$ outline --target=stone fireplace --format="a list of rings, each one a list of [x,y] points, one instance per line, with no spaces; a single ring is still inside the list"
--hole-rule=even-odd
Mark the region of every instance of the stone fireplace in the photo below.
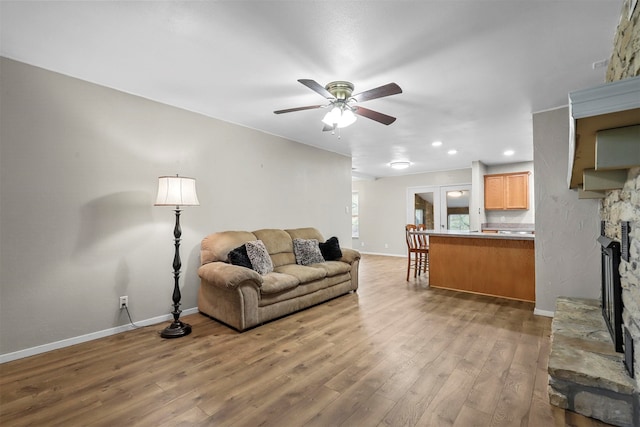
[[[600,196],[600,219],[602,223],[601,238],[598,245],[603,249],[614,243],[621,246],[622,255],[618,265],[614,267],[603,255],[602,271],[619,280],[620,297],[614,296],[613,289],[603,288],[600,299],[558,298],[552,328],[552,342],[549,363],[549,399],[552,404],[619,426],[640,426],[640,351],[632,351],[640,342],[640,161],[634,159],[635,163],[626,170],[617,189],[607,186]],[[635,0],[625,0],[613,47],[606,79],[608,84],[640,75],[640,56],[637,49],[640,44],[640,7]],[[621,314],[613,304],[618,297],[620,301]],[[623,228],[628,228],[628,239],[623,238]]]
[[[627,181],[622,189],[608,192],[601,205],[602,234],[598,239],[602,253],[601,299],[558,298],[552,328],[552,344],[548,367],[549,377],[549,399],[552,404],[618,426],[640,426],[640,383],[634,373],[640,364],[638,353],[633,351],[634,343],[640,342],[640,167],[629,170]],[[629,225],[628,256],[621,256],[621,242],[628,240],[622,238],[622,224]]]
[[[635,343],[640,342],[640,167],[629,170],[627,181],[622,189],[609,191],[603,200],[601,208],[601,218],[604,223],[604,234],[609,238],[618,242],[622,242],[622,223],[628,222],[630,230],[629,235],[628,260],[621,258],[619,269],[622,292],[622,303],[624,307],[622,312],[623,332],[626,336],[622,344],[630,348]],[[636,371],[640,365],[640,360],[638,352],[634,352],[633,364],[630,368]],[[636,377],[636,384],[640,389],[640,383]],[[631,342],[627,344],[629,337]]]
[[[640,377],[637,373],[640,366],[640,352],[633,350],[634,344],[640,343],[640,167],[634,167],[628,171],[627,179],[622,188],[607,191],[600,208],[600,218],[603,223],[603,235],[615,241],[624,243],[622,249],[623,255],[619,267],[622,296],[623,345],[625,352],[625,362],[632,376],[636,372],[634,380],[637,401],[640,388]],[[607,82],[613,82],[640,75],[640,57],[637,52],[640,41],[640,7],[635,0],[625,0],[606,77]],[[628,235],[623,237],[623,229],[628,228]]]

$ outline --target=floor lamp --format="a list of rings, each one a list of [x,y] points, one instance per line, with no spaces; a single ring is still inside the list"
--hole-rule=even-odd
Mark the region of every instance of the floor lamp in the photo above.
[[[175,216],[174,239],[175,251],[173,263],[174,276],[173,305],[174,310],[172,312],[174,320],[169,326],[159,333],[164,338],[176,338],[185,336],[191,333],[191,326],[179,320],[181,295],[179,284],[179,280],[181,265],[181,261],[179,252],[180,240],[182,234],[179,220],[181,211],[181,206],[199,206],[199,202],[196,193],[195,178],[175,176],[163,176],[159,177],[158,186],[158,191],[155,206],[175,206]]]

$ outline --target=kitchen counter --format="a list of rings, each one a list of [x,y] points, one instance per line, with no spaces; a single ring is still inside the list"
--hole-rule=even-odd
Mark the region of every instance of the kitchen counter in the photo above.
[[[491,233],[472,231],[456,231],[450,230],[437,232],[433,230],[427,230],[423,233],[432,236],[444,236],[457,237],[472,238],[495,239],[529,240],[534,240],[534,234],[529,232],[517,231],[512,231],[490,232]]]
[[[484,232],[521,232],[534,233],[535,229],[535,223],[482,223],[480,229]]]
[[[429,238],[429,285],[435,288],[442,288],[533,302],[535,301],[535,271],[534,234],[508,234],[473,232],[448,231],[444,232],[427,231]]]

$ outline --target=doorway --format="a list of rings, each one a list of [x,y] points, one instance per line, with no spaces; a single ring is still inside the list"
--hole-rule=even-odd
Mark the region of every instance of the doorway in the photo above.
[[[438,231],[451,230],[470,230],[469,209],[471,189],[471,184],[461,185],[417,187],[407,188],[407,223],[418,224],[425,224],[427,229]]]

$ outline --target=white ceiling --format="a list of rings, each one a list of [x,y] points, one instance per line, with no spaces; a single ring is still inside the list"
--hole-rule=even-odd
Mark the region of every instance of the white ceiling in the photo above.
[[[491,165],[533,160],[532,113],[566,105],[568,92],[604,83],[605,67],[594,68],[592,63],[609,59],[623,0],[585,0],[353,1],[197,1],[184,2],[4,1],[0,2],[0,51],[3,56],[328,150],[352,157],[355,172],[377,177],[470,167],[475,159]],[[273,110],[325,103],[325,99],[296,81],[303,78],[315,80],[323,85],[336,79],[354,82],[356,93],[395,81],[404,93],[365,102],[363,106],[398,118],[388,127],[362,117],[355,124],[341,131],[341,138],[321,130],[324,110],[312,110],[276,115]],[[410,160],[412,167],[398,172],[388,167],[389,161]],[[510,158],[502,155],[507,148],[516,151]],[[438,149],[430,144],[437,139],[444,143]],[[456,148],[455,156],[446,152]]]

